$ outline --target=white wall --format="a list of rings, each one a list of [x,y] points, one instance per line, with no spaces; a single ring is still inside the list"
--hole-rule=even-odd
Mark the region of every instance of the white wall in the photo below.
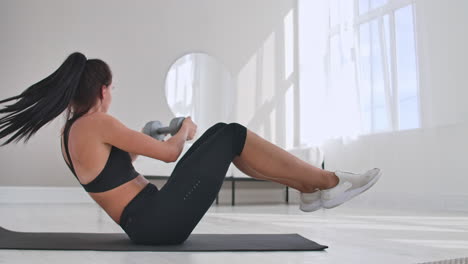
[[[344,144],[338,140],[330,140],[324,145],[326,169],[333,170],[340,169],[354,171],[361,171],[374,167],[382,168],[384,173],[381,179],[366,196],[366,202],[381,206],[420,207],[460,210],[468,211],[468,158],[466,154],[468,147],[468,105],[466,101],[468,97],[467,81],[468,39],[466,33],[468,2],[463,0],[442,1],[438,0],[417,0],[415,5],[416,15],[417,45],[418,43],[422,118],[422,129],[386,133],[364,136],[349,144]]]
[[[16,95],[53,72],[69,54],[75,51],[81,51],[89,58],[101,58],[109,64],[113,72],[115,89],[110,113],[118,118],[129,127],[138,130],[149,120],[158,119],[167,124],[173,116],[165,100],[164,90],[165,76],[172,63],[187,52],[205,52],[216,58],[226,66],[236,80],[243,79],[247,85],[252,81],[243,77],[248,67],[272,34],[281,35],[283,18],[295,5],[295,1],[243,0],[156,1],[150,0],[120,1],[70,1],[48,0],[41,1],[23,0],[6,0],[0,2],[0,59],[0,99]],[[10,186],[36,185],[43,186],[78,186],[76,181],[66,166],[61,156],[59,131],[64,122],[63,118],[58,118],[49,125],[41,129],[27,144],[9,145],[0,149],[1,185]],[[276,38],[269,42],[273,46],[264,57],[281,65],[281,60],[275,58],[281,55],[282,39]],[[272,84],[282,66],[269,63],[271,70],[264,84]],[[249,119],[239,119],[240,123],[258,130]]]

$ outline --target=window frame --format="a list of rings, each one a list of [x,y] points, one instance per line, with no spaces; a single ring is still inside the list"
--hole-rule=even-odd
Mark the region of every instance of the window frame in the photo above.
[[[355,81],[358,104],[361,108],[360,96],[360,92],[362,88],[361,80],[360,47],[360,29],[361,25],[372,22],[376,20],[378,25],[379,33],[380,50],[385,97],[387,107],[386,110],[390,131],[395,131],[400,130],[399,109],[399,99],[397,58],[396,43],[395,20],[395,12],[400,9],[411,5],[412,9],[412,14],[414,35],[414,39],[416,91],[417,109],[418,113],[417,128],[421,128],[422,120],[420,82],[417,35],[416,24],[416,16],[415,12],[416,4],[416,0],[388,0],[387,3],[379,7],[369,10],[363,14],[359,14],[359,0],[354,0],[354,9],[352,25],[354,37],[352,55],[352,59],[354,63],[355,74]],[[341,23],[331,25],[331,11],[329,8],[329,22],[327,50],[326,56],[327,66],[327,90],[330,89],[331,79],[332,74],[331,70],[331,39],[336,36],[341,39]],[[372,80],[372,66],[371,68],[370,80],[371,86],[370,103],[370,124],[362,124],[370,127],[370,130],[365,132],[371,134],[381,132],[376,130],[376,125],[374,119],[375,112],[374,105],[374,98],[373,94],[375,90]],[[391,59],[387,55],[387,44],[384,17],[388,15],[388,22],[390,53]],[[372,40],[369,44],[372,50]],[[339,3],[338,8],[341,8]],[[335,0],[341,2],[342,0]]]

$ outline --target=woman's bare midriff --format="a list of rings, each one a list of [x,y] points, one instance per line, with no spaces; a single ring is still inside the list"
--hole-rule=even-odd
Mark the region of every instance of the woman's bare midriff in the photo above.
[[[123,211],[127,204],[150,182],[140,174],[136,178],[117,187],[108,191],[97,193],[88,193],[106,212],[117,224],[120,224],[120,218]]]

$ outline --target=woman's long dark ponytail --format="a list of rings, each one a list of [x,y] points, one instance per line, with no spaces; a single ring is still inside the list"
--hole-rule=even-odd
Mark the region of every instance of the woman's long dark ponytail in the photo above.
[[[76,52],[68,56],[59,68],[49,76],[28,88],[19,95],[5,99],[0,101],[0,104],[14,100],[20,100],[0,110],[0,114],[8,114],[0,118],[0,140],[13,133],[16,133],[0,146],[8,145],[11,141],[19,142],[23,137],[25,142],[43,126],[53,120],[65,110],[68,109],[66,118],[68,123],[73,107],[74,113],[72,120],[86,113],[94,104],[99,96],[102,100],[101,85],[110,85],[111,81],[111,73],[109,67],[102,61],[98,59],[88,60],[82,53]]]

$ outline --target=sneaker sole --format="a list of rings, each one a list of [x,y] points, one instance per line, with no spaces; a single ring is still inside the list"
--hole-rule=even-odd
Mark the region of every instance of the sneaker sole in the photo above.
[[[338,197],[332,200],[327,201],[327,200],[323,201],[322,199],[322,206],[327,209],[330,209],[336,207],[349,200],[361,193],[365,191],[371,187],[377,182],[380,177],[383,171],[379,170],[379,173],[369,182],[365,185],[361,187],[348,192],[343,194],[341,197]]]
[[[321,202],[319,201],[318,203],[314,203],[314,206],[309,206],[312,204],[306,204],[308,205],[302,204],[300,204],[300,210],[304,212],[312,212],[317,210],[321,208],[322,208]]]

